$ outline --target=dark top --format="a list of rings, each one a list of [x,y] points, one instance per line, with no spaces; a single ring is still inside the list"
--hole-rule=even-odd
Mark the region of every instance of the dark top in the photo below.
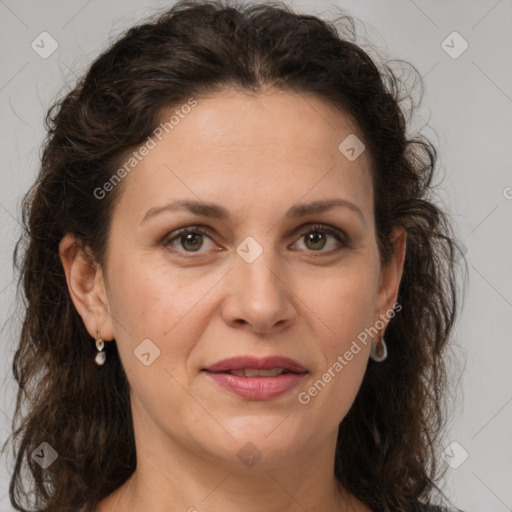
[[[426,511],[424,512],[465,512],[457,508],[448,508],[442,507],[435,505],[426,505],[424,510]]]

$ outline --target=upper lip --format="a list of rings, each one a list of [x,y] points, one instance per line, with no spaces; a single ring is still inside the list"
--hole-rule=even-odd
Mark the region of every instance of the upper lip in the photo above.
[[[263,358],[259,358],[254,356],[239,356],[225,359],[203,369],[204,370],[212,372],[221,372],[233,370],[248,369],[266,369],[281,368],[296,373],[304,373],[306,372],[305,368],[296,361],[284,356],[272,356]]]

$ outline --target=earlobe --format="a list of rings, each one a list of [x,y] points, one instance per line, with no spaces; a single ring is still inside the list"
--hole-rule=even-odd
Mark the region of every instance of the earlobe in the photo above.
[[[81,317],[90,336],[95,339],[99,330],[103,339],[108,340],[114,338],[109,312],[109,308],[102,271],[99,265],[93,262],[79,245],[74,235],[67,233],[59,244],[59,255],[65,274],[69,294],[77,311]]]

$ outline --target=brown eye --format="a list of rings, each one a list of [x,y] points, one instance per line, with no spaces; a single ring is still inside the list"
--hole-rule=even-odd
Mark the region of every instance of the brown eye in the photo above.
[[[323,252],[327,253],[348,247],[348,243],[345,235],[339,230],[326,225],[316,224],[309,227],[300,233],[301,239],[303,239],[307,250],[310,252]],[[335,243],[333,247],[323,250],[329,243],[329,236],[337,241],[337,248]]]
[[[312,233],[308,233],[305,237],[305,242],[307,247],[313,250],[318,250],[324,247],[326,242],[325,238],[325,234],[317,232]]]
[[[163,246],[177,252],[183,252],[187,253],[202,252],[199,250],[203,247],[205,238],[211,240],[211,239],[207,232],[198,227],[194,227],[192,228],[184,228],[173,233],[164,239],[162,243]]]
[[[184,234],[179,237],[181,245],[184,249],[190,249],[193,251],[197,251],[201,247],[202,243],[202,234],[196,233],[187,233],[189,234]]]

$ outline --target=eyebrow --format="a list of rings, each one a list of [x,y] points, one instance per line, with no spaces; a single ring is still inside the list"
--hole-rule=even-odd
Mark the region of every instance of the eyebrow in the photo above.
[[[230,218],[230,213],[226,208],[214,203],[208,203],[200,201],[182,200],[177,200],[163,206],[154,207],[147,211],[139,223],[141,224],[163,212],[172,212],[180,210],[185,210],[195,215],[215,218],[221,220],[226,220]],[[292,206],[285,215],[286,217],[297,218],[308,215],[321,213],[336,208],[344,208],[356,213],[361,219],[366,226],[366,220],[361,210],[356,204],[344,199],[329,199],[327,200],[319,200]]]

